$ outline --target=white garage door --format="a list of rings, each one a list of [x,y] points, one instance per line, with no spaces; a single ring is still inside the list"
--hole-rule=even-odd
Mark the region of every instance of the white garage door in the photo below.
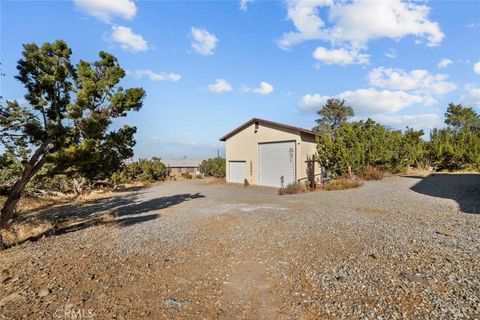
[[[240,183],[244,183],[244,179],[246,178],[246,162],[244,161],[229,161],[229,177],[228,182]]]
[[[295,181],[295,172],[296,156],[295,141],[291,142],[265,143],[259,144],[259,185],[278,187],[284,186]]]

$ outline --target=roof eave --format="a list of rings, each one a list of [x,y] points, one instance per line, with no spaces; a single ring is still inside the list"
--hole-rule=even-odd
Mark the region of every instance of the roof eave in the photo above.
[[[231,131],[224,136],[219,139],[219,141],[226,141],[226,140],[252,123],[257,122],[264,123],[283,128],[301,132],[308,134],[314,135],[315,136],[319,136],[319,134],[315,132],[301,128],[291,126],[267,120],[256,118],[252,118],[252,119],[243,124],[235,129]]]

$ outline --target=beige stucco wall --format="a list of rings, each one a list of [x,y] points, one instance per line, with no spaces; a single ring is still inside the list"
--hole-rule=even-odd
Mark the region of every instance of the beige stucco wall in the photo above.
[[[227,177],[229,177],[229,161],[246,161],[247,173],[247,178],[250,184],[257,184],[258,178],[258,144],[267,142],[296,141],[296,180],[307,179],[307,165],[305,161],[312,158],[316,151],[316,142],[314,136],[302,133],[301,132],[275,126],[271,126],[260,122],[257,130],[255,133],[255,124],[253,123],[249,126],[238,132],[226,140],[226,159],[227,163],[226,170]],[[315,172],[318,173],[316,167]]]

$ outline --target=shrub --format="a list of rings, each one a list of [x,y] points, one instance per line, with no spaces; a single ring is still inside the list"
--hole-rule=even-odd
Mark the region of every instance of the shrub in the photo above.
[[[192,179],[192,175],[190,173],[186,172],[185,172],[181,174],[182,177],[186,179]]]
[[[299,182],[295,182],[288,184],[286,187],[282,188],[279,189],[279,195],[295,194],[304,193],[309,191],[308,187],[303,183]]]
[[[204,178],[202,174],[197,174],[196,177],[196,179],[203,179]]]
[[[422,130],[416,131],[412,129],[408,129],[403,132],[398,130],[393,130],[370,119],[365,121],[347,122],[342,123],[335,129],[335,133],[322,135],[317,138],[317,158],[321,166],[329,171],[339,176],[343,176],[351,172],[360,174],[370,166],[382,168],[392,172],[402,172],[410,166],[415,166],[422,161],[425,155],[425,142],[421,139],[424,134]]]
[[[163,181],[167,176],[167,169],[165,165],[160,158],[155,157],[151,159],[140,159],[137,161],[132,162],[125,165],[118,171],[114,173],[110,179],[114,184],[123,183],[130,183],[138,181],[150,181],[148,182]]]
[[[383,171],[380,169],[372,166],[368,166],[362,173],[361,175],[363,179],[368,180],[382,180],[385,175]]]
[[[362,184],[359,180],[355,180],[343,178],[341,179],[333,180],[324,187],[324,190],[330,191],[337,190],[342,190],[347,189],[360,187]]]
[[[201,172],[206,176],[212,176],[218,178],[222,178],[226,176],[226,163],[225,159],[220,157],[215,157],[217,158],[212,158],[207,160],[203,160],[200,165],[199,167],[200,171]]]

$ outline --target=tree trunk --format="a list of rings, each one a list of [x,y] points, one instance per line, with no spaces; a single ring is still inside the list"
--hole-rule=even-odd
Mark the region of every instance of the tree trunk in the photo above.
[[[8,224],[14,213],[23,192],[27,184],[31,179],[43,166],[45,162],[44,157],[43,157],[49,143],[50,142],[46,141],[36,150],[34,154],[29,161],[29,162],[24,165],[24,169],[22,173],[21,178],[16,182],[12,188],[4,205],[0,212],[0,229],[4,229],[7,228]],[[0,240],[0,246],[2,241]]]
[[[348,175],[351,180],[353,178],[352,169],[351,165],[349,165],[347,166],[348,170]]]
[[[0,236],[0,250],[3,250],[7,248],[6,244],[4,242],[1,233]]]

